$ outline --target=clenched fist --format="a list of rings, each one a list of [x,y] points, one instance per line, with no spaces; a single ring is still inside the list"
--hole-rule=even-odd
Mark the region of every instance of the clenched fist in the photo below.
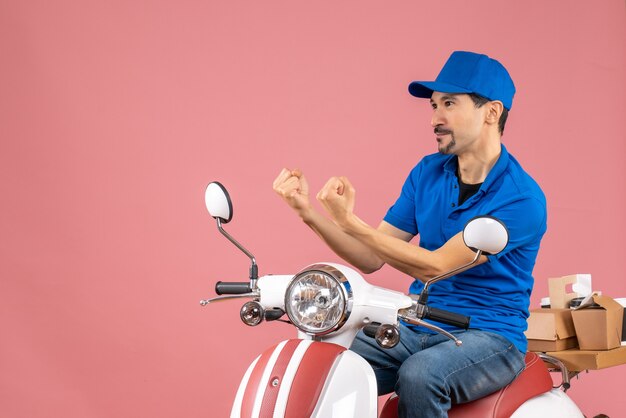
[[[291,207],[301,216],[311,209],[311,206],[309,198],[309,186],[302,172],[298,169],[291,170],[284,167],[273,183],[273,188],[276,193],[281,196],[286,203]]]
[[[326,210],[333,220],[340,226],[345,226],[345,224],[353,213],[355,201],[355,189],[346,177],[332,177],[320,191],[317,196],[318,200]]]

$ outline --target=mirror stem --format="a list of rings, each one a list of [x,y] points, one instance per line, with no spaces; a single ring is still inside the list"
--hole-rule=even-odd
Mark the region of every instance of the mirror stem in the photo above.
[[[450,271],[442,274],[431,279],[426,282],[422,291],[419,298],[418,303],[424,304],[427,302],[429,286],[432,284],[467,270],[477,263],[480,257],[484,253],[480,250],[477,250],[475,257],[472,261],[464,265]]]
[[[216,219],[218,230],[232,243],[246,255],[250,258],[251,262],[249,273],[250,285],[250,289],[255,290],[258,277],[258,267],[254,256],[229,234],[223,229],[221,220],[218,216]]]

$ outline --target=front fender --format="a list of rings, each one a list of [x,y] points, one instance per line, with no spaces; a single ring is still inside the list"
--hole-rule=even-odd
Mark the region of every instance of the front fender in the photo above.
[[[375,417],[377,397],[375,377],[371,368],[364,359],[343,347],[335,344],[306,340],[292,339],[280,343],[266,350],[250,365],[238,390],[231,413],[231,418],[312,417]]]

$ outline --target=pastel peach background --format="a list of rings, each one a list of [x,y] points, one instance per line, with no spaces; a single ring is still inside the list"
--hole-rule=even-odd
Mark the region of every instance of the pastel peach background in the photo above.
[[[197,301],[212,294],[216,280],[246,280],[248,260],[218,234],[202,203],[206,182],[218,179],[230,189],[236,214],[228,229],[257,256],[262,274],[294,272],[313,261],[337,260],[271,191],[272,180],[283,166],[302,167],[316,192],[331,175],[348,175],[358,189],[357,214],[376,225],[397,195],[408,170],[424,155],[435,151],[428,102],[407,95],[410,80],[434,78],[452,49],[479,50],[503,61],[519,88],[503,141],[545,190],[549,204],[549,228],[538,259],[533,305],[547,293],[546,278],[574,273],[592,273],[595,288],[615,297],[626,297],[625,79],[626,10],[624,0],[574,1],[373,1],[301,2],[296,1],[0,0],[0,157],[2,209],[0,231],[0,417],[225,417],[239,381],[249,362],[267,345],[294,334],[284,323],[248,328],[238,320],[239,302],[201,308]],[[582,375],[570,393],[590,416],[603,412],[613,417],[626,415],[622,392],[626,366]],[[403,290],[410,280],[389,268],[367,278],[372,282]]]

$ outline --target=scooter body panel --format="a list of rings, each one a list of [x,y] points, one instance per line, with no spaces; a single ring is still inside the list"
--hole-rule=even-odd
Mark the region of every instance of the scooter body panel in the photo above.
[[[531,418],[540,417],[563,418],[584,418],[583,414],[574,402],[561,390],[553,388],[550,392],[546,392],[527,401],[519,407],[510,418]]]
[[[344,351],[337,359],[333,367],[331,374],[327,377],[325,386],[321,395],[316,409],[312,417],[317,418],[339,418],[352,417],[377,418],[377,387],[375,375],[371,367],[362,357],[351,351]]]
[[[231,418],[292,418],[306,416],[322,418],[356,416],[370,418],[376,417],[377,409],[377,391],[375,377],[371,368],[364,359],[336,344],[293,339],[282,342],[268,349],[255,360],[248,369],[238,390],[231,413]]]

